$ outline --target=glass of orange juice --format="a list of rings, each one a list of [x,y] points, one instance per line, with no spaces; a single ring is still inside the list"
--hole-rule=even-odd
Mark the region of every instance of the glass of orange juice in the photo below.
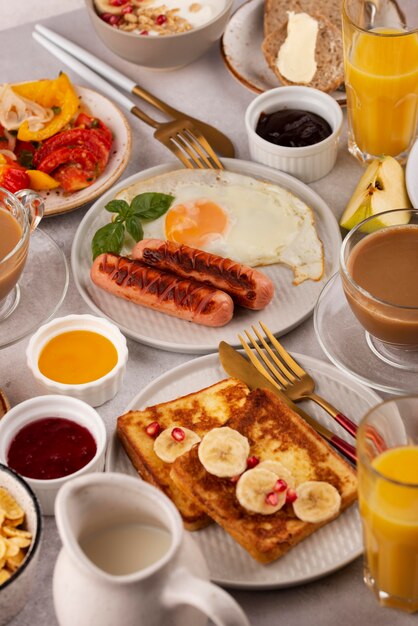
[[[416,135],[418,108],[418,11],[415,11],[415,24],[408,26],[403,14],[392,0],[344,0],[342,9],[343,29],[344,63],[348,118],[348,150],[361,161],[367,161],[383,155],[390,155],[404,163]]]
[[[357,438],[359,501],[363,527],[365,549],[364,562],[364,576],[366,584],[372,589],[381,605],[397,608],[409,612],[418,611],[418,396],[394,398],[376,406],[365,416],[360,425]]]

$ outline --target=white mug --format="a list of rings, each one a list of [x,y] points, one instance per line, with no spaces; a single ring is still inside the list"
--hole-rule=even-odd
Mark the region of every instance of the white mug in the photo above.
[[[76,478],[63,486],[58,495],[55,507],[56,520],[63,547],[58,557],[54,572],[53,587],[55,609],[60,626],[88,626],[92,624],[105,626],[206,626],[208,617],[218,626],[251,626],[239,605],[224,591],[208,581],[208,571],[203,556],[194,541],[184,531],[180,515],[174,505],[161,491],[137,478],[115,473],[96,473]],[[131,573],[116,575],[101,568],[88,558],[82,547],[86,537],[97,537],[108,529],[117,529],[122,525],[139,523],[169,534],[169,545],[162,555],[150,564]],[[133,545],[132,550],[139,549],[139,545]]]

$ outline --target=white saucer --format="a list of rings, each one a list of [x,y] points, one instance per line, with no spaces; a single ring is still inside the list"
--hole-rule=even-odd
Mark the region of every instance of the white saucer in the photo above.
[[[325,353],[332,362],[344,372],[349,374],[357,381],[380,391],[401,395],[409,393],[416,393],[418,380],[418,376],[416,372],[396,368],[382,361],[370,348],[367,340],[366,333],[350,309],[344,294],[340,277],[337,272],[328,282],[323,289],[317,302],[314,312],[314,327],[319,342]]]

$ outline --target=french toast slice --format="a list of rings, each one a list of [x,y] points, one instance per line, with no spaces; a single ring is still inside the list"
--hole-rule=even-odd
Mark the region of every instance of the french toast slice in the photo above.
[[[170,477],[171,464],[162,461],[154,452],[154,439],[146,433],[146,427],[153,422],[158,422],[162,430],[174,425],[182,426],[195,432],[201,437],[213,428],[221,426],[239,413],[249,391],[248,387],[237,379],[225,379],[204,389],[170,401],[152,406],[140,411],[130,411],[117,419],[117,433],[132,463],[143,479],[161,489],[174,503],[182,516],[185,527],[189,530],[197,530],[212,522],[193,500],[174,484]]]
[[[356,472],[301,418],[273,393],[266,389],[256,389],[249,394],[240,413],[229,420],[228,425],[249,439],[250,453],[262,461],[272,460],[279,461],[290,471],[297,485],[306,481],[323,481],[331,483],[338,491],[341,497],[341,507],[337,516],[356,500]],[[229,478],[219,478],[207,472],[198,458],[198,445],[177,459],[172,465],[171,476],[175,484],[203,510],[220,525],[259,562],[268,563],[280,557],[327,522],[311,523],[302,521],[295,516],[292,505],[287,503],[282,509],[270,515],[249,512],[239,504],[236,495],[236,483]]]

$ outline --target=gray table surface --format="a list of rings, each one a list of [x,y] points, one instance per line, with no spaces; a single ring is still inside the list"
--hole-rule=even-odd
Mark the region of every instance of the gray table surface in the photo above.
[[[249,159],[243,121],[245,109],[255,95],[235,80],[223,65],[218,45],[196,63],[174,72],[151,72],[118,58],[105,48],[92,29],[84,9],[42,21],[48,26],[96,54],[168,102],[190,114],[195,114],[224,131],[233,139],[239,158]],[[340,623],[345,625],[358,624],[401,626],[416,623],[416,618],[392,610],[380,608],[363,584],[361,558],[341,570],[316,582],[289,589],[270,591],[231,591],[247,613],[253,626],[297,626],[308,623],[324,626]],[[15,82],[56,75],[64,67],[31,38],[32,24],[1,32],[0,82]],[[194,357],[161,351],[128,340],[130,356],[123,388],[113,400],[99,408],[110,436],[113,431],[116,418],[143,386],[160,374]],[[41,553],[34,591],[22,612],[11,622],[9,626],[56,626],[51,589],[53,568],[60,545],[54,518],[45,518],[45,528]],[[361,168],[347,152],[343,135],[335,169],[325,178],[311,185],[339,217],[360,176]],[[13,405],[40,393],[24,364],[27,339],[0,352],[0,386],[5,389]],[[151,166],[173,160],[171,153],[153,139],[151,129],[132,116],[130,120],[133,133],[133,153],[124,177]],[[69,260],[74,233],[87,208],[44,220],[40,227],[56,240]],[[316,341],[311,318],[282,339],[286,348],[327,360]],[[90,312],[79,295],[71,277],[68,293],[58,315]],[[69,70],[70,77],[78,84],[85,84]],[[32,16],[36,18],[35,3]]]

